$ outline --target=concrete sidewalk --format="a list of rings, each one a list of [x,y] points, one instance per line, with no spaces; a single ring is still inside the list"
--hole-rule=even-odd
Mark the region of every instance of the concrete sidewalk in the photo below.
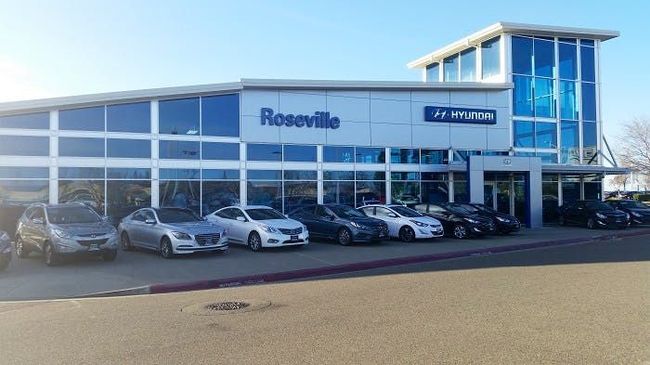
[[[244,284],[296,279],[396,265],[497,252],[590,241],[616,235],[650,234],[650,229],[630,229],[623,231],[590,231],[583,228],[547,227],[542,229],[526,230],[507,236],[490,236],[478,239],[458,240],[448,238],[415,242],[407,244],[395,241],[386,241],[381,243],[342,247],[332,243],[312,243],[309,247],[298,249],[290,248],[253,253],[243,246],[233,246],[225,255],[204,255],[180,257],[166,261],[152,252],[120,252],[116,261],[108,263],[97,260],[76,260],[59,267],[46,267],[37,255],[26,259],[15,259],[9,269],[0,275],[0,300],[47,299],[81,296],[102,292],[120,291],[131,288],[138,288],[132,293],[164,292],[240,285]]]

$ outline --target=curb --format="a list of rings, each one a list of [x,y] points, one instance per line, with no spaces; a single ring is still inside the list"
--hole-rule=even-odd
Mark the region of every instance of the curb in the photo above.
[[[236,287],[310,278],[345,273],[395,266],[439,261],[465,257],[505,253],[525,250],[585,243],[628,237],[633,237],[645,235],[650,235],[650,228],[632,232],[604,234],[574,238],[533,242],[496,247],[481,248],[427,255],[401,257],[313,268],[226,278],[167,284],[153,284],[145,286],[127,289],[86,294],[76,298],[92,298],[113,296],[155,294]]]

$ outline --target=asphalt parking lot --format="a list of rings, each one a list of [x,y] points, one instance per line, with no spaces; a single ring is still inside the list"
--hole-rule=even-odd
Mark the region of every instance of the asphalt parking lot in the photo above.
[[[115,262],[105,262],[97,258],[69,260],[60,266],[46,267],[40,256],[33,253],[29,258],[21,259],[15,257],[7,271],[0,273],[0,300],[47,299],[81,296],[99,292],[119,290],[153,284],[165,284],[234,277],[323,267],[378,260],[445,253],[480,248],[486,248],[553,240],[590,237],[608,231],[590,231],[582,228],[564,227],[548,227],[540,229],[525,230],[506,236],[490,236],[482,238],[463,240],[447,238],[417,241],[413,243],[404,243],[397,241],[386,241],[374,244],[365,244],[343,247],[331,242],[312,242],[308,247],[298,248],[267,249],[256,254],[243,246],[233,246],[224,254],[202,254],[177,257],[167,261],[155,253],[144,251],[119,252]]]

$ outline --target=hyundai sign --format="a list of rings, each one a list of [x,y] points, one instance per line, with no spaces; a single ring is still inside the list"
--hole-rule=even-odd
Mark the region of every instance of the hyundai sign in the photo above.
[[[425,121],[436,122],[466,123],[483,124],[496,124],[496,110],[476,109],[472,109],[449,107],[425,106],[424,112],[425,116]]]

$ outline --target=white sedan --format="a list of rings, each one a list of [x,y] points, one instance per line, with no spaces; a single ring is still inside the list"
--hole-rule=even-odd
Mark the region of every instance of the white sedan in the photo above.
[[[206,219],[226,227],[228,240],[229,243],[247,245],[253,251],[258,251],[265,247],[302,246],[309,244],[309,234],[306,226],[295,220],[288,218],[278,211],[272,208],[264,206],[230,206],[218,210],[206,216]]]
[[[417,239],[423,239],[441,237],[445,234],[441,223],[436,219],[422,214],[410,208],[400,205],[369,205],[358,208],[368,216],[380,219],[387,223],[390,237],[397,238],[405,242],[411,242]]]

